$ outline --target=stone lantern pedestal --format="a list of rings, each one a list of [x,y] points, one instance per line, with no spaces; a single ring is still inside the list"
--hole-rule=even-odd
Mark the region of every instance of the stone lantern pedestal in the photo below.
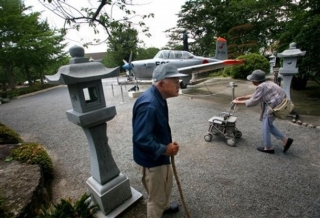
[[[277,54],[278,57],[283,58],[283,64],[282,68],[279,69],[279,72],[282,76],[283,84],[283,88],[287,96],[287,98],[291,100],[290,91],[291,84],[292,78],[294,75],[298,73],[298,68],[296,68],[297,61],[298,57],[304,56],[306,52],[296,48],[296,44],[297,43],[293,42],[289,44],[289,49]]]
[[[48,83],[55,84],[67,84],[73,109],[66,111],[67,119],[82,128],[87,138],[90,152],[90,158],[91,176],[87,181],[88,190],[92,197],[92,200],[100,207],[99,217],[115,217],[124,211],[132,204],[141,198],[141,194],[130,186],[129,180],[125,175],[121,174],[113,158],[110,147],[108,143],[107,130],[107,126],[106,122],[114,118],[116,114],[116,110],[114,106],[106,107],[101,78],[115,77],[119,75],[119,68],[114,68],[110,69],[106,68],[99,62],[89,62],[89,58],[84,58],[84,48],[75,46],[69,49],[72,57],[70,64],[60,67],[58,73],[52,76],[46,76]]]

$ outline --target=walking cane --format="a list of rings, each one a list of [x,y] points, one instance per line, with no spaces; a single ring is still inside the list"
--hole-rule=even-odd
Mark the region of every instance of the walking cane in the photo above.
[[[185,202],[181,186],[178,176],[176,169],[174,158],[174,156],[171,156],[171,162],[173,170],[174,175],[176,180],[179,192],[183,205],[183,206],[188,218],[191,218],[189,211]]]

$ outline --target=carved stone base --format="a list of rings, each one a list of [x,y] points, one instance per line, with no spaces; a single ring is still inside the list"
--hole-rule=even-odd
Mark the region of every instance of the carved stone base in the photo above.
[[[97,218],[114,218],[119,216],[120,215],[130,207],[136,202],[141,199],[142,199],[142,194],[133,188],[131,186],[131,191],[132,195],[131,198],[130,198],[124,202],[112,211],[106,215],[102,213],[103,212],[99,210],[96,214]]]
[[[141,194],[130,187],[129,179],[121,173],[119,175],[107,183],[103,185],[99,184],[92,176],[87,181],[89,192],[92,196],[93,200],[99,207],[103,215],[109,215],[106,217],[116,217],[114,216],[110,216],[110,213],[119,213],[119,214],[129,207],[129,206],[142,197],[142,194]]]

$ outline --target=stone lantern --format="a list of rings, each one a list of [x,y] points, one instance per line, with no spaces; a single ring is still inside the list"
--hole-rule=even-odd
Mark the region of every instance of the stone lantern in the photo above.
[[[276,63],[276,55],[275,57],[272,53],[269,57],[270,61],[269,59],[270,67],[270,74],[273,74],[274,73],[273,68],[275,67]]]
[[[87,179],[87,185],[94,202],[99,205],[101,217],[114,217],[118,215],[143,196],[130,186],[129,180],[125,175],[121,174],[113,158],[108,142],[106,122],[114,118],[116,114],[116,110],[114,106],[106,106],[101,79],[119,76],[119,67],[110,69],[104,67],[102,63],[98,62],[89,62],[89,58],[84,58],[84,48],[77,46],[72,46],[69,51],[71,56],[70,64],[60,67],[56,75],[46,76],[48,83],[55,84],[67,84],[73,109],[66,111],[67,119],[77,125],[81,126],[87,138],[90,152],[91,170],[91,177]]]
[[[282,68],[279,69],[279,72],[282,76],[283,84],[283,88],[288,98],[291,100],[290,92],[291,82],[293,76],[298,73],[298,68],[296,68],[298,57],[304,56],[306,52],[296,48],[296,44],[297,43],[294,42],[290,43],[289,48],[281,53],[276,54],[279,58],[283,58],[283,64]]]

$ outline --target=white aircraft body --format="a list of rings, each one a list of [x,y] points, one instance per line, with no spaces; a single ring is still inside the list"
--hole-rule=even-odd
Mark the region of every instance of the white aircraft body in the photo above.
[[[222,38],[218,38],[217,42],[216,51],[216,55],[214,58],[206,57],[196,56],[191,53],[187,51],[173,50],[162,50],[157,53],[153,59],[140,60],[131,62],[131,56],[129,62],[129,63],[123,60],[125,64],[122,67],[127,70],[127,76],[133,75],[136,80],[151,80],[153,71],[155,67],[161,64],[167,63],[171,63],[175,65],[178,69],[180,73],[189,75],[181,78],[182,82],[180,84],[181,88],[185,88],[188,83],[189,85],[192,73],[201,72],[205,72],[223,68],[227,66],[238,64],[242,64],[244,62],[240,60],[227,59],[227,49],[226,40]]]

